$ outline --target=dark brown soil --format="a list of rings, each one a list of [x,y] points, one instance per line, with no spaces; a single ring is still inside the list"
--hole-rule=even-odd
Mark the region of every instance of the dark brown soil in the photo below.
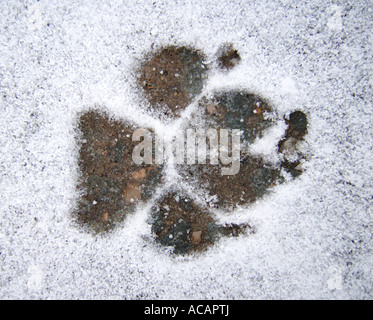
[[[308,121],[307,118],[306,114],[300,111],[295,111],[290,114],[289,119],[285,119],[285,121],[288,126],[285,133],[285,139],[292,137],[293,137],[299,140],[303,138],[307,132]]]
[[[203,121],[205,124],[206,128],[239,129],[242,131],[242,142],[246,144],[251,143],[258,137],[262,137],[264,130],[270,127],[274,123],[270,120],[265,118],[265,114],[270,114],[273,110],[265,100],[258,96],[249,92],[241,91],[217,92],[212,98],[202,98],[200,102],[200,110],[203,114]]]
[[[237,50],[235,49],[234,48],[232,44],[228,44],[228,45],[223,46],[220,52],[218,59],[218,64],[221,69],[229,70],[236,66],[241,60],[241,58]]]
[[[160,180],[160,167],[147,165],[137,166],[132,160],[132,149],[139,142],[132,142],[133,127],[127,123],[111,119],[106,114],[92,110],[81,115],[79,121],[79,128],[82,140],[79,158],[79,165],[81,173],[80,183],[78,187],[82,195],[75,213],[78,222],[86,226],[91,230],[95,232],[109,231],[119,222],[123,220],[126,215],[134,210],[136,204],[140,201],[148,198],[155,186]]]
[[[258,96],[248,92],[240,91],[218,92],[211,98],[203,98],[200,102],[200,111],[202,115],[198,122],[204,124],[206,128],[225,129],[237,129],[241,130],[241,140],[240,169],[238,173],[233,175],[222,175],[222,164],[214,165],[209,165],[209,158],[207,164],[185,165],[179,166],[179,171],[181,175],[187,179],[198,188],[207,192],[209,196],[216,196],[215,201],[210,204],[220,208],[234,208],[238,206],[254,202],[268,192],[270,187],[274,186],[277,182],[281,181],[280,174],[280,168],[274,168],[266,164],[262,159],[247,156],[247,147],[257,138],[262,136],[265,130],[271,126],[273,122],[265,117],[266,113],[271,113],[272,109],[266,101]]]
[[[154,109],[159,111],[165,115],[175,117],[190,104],[193,98],[201,92],[206,75],[207,67],[203,62],[204,56],[200,51],[184,47],[169,46],[150,56],[146,60],[142,65],[139,73],[139,84],[144,90],[146,96]]]
[[[297,152],[298,156],[298,160],[289,160],[286,154],[288,149],[297,149],[296,145],[300,141],[302,141],[307,133],[308,122],[306,114],[300,111],[296,111],[291,113],[288,120],[285,117],[285,121],[288,127],[287,127],[284,138],[280,141],[278,145],[278,149],[279,153],[283,155],[283,161],[282,166],[286,171],[290,172],[293,177],[299,176],[303,172],[299,167],[301,161],[305,159],[305,156],[299,152]]]
[[[241,160],[240,171],[234,175],[221,175],[221,165],[187,165],[180,171],[181,175],[191,183],[195,185],[197,189],[201,189],[207,193],[208,197],[215,196],[214,201],[211,201],[210,205],[219,208],[234,208],[254,202],[259,198],[268,193],[271,187],[282,181],[279,168],[273,168],[267,165],[260,159],[246,156]]]
[[[213,244],[222,236],[237,236],[246,232],[254,230],[247,224],[235,225],[237,224],[223,225],[218,225],[206,208],[203,208],[195,203],[190,197],[184,196],[182,192],[176,192],[172,191],[162,197],[151,209],[152,221],[152,229],[156,236],[156,241],[165,246],[173,247],[173,253],[178,254],[183,254],[197,251],[201,251]]]

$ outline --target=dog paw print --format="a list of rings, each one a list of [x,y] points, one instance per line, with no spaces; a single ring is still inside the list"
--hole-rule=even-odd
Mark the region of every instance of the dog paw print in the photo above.
[[[141,128],[125,120],[114,119],[98,109],[92,109],[80,114],[78,121],[80,147],[79,158],[80,178],[78,184],[80,196],[74,214],[79,225],[94,233],[105,233],[117,226],[142,203],[151,199],[153,204],[150,209],[149,220],[154,238],[157,243],[171,249],[174,254],[187,254],[208,248],[222,237],[254,233],[256,229],[249,224],[223,224],[218,221],[216,211],[226,212],[255,202],[277,185],[300,175],[305,157],[300,147],[307,132],[307,116],[301,111],[297,110],[286,116],[277,115],[267,100],[247,90],[237,90],[204,92],[205,83],[211,69],[216,68],[223,72],[228,72],[242,61],[239,53],[230,43],[220,49],[215,63],[207,64],[205,55],[201,51],[188,47],[169,46],[146,56],[138,71],[138,83],[149,103],[153,114],[170,122],[180,120],[180,132],[191,132],[176,149],[172,150],[167,156],[181,161],[171,161],[173,175],[170,180],[169,165],[155,161],[156,149],[153,144],[148,150],[142,149],[143,154],[149,150],[148,161],[136,162],[132,157],[149,135],[151,142],[156,128]],[[277,161],[269,163],[263,158],[250,152],[250,146],[264,136],[272,126],[282,121],[286,124],[286,129],[276,145]]]

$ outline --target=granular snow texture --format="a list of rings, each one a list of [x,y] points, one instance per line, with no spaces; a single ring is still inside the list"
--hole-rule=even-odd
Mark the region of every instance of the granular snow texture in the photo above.
[[[371,299],[373,290],[372,213],[373,190],[372,87],[372,47],[373,9],[370,1],[232,1],[102,1],[0,1],[0,297],[6,299]],[[255,229],[254,233],[224,238],[206,251],[187,256],[175,256],[155,242],[149,222],[149,208],[154,204],[151,200],[137,208],[112,232],[97,237],[77,227],[72,215],[80,196],[77,192],[79,146],[78,115],[94,107],[119,120],[133,122],[140,126],[166,131],[179,126],[155,117],[137,81],[137,73],[146,55],[167,46],[190,46],[203,51],[211,68],[201,95],[220,90],[246,90],[265,98],[279,115],[288,115],[298,109],[307,115],[309,127],[304,146],[308,159],[303,165],[303,175],[275,187],[272,193],[248,206],[215,214],[219,223],[249,224]],[[285,130],[280,124],[253,144],[251,151],[270,161]],[[221,49],[230,42],[240,55],[240,63],[230,70],[219,68],[218,59]]]

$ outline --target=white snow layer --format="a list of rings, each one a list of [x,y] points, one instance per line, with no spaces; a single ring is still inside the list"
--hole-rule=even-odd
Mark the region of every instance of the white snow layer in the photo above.
[[[372,98],[372,3],[368,1],[298,1],[294,0],[272,1],[161,1],[157,0],[121,1],[60,1],[0,1],[0,298],[7,299],[370,299],[373,291],[372,212],[373,179]],[[184,258],[171,256],[154,244],[148,221],[149,204],[143,206],[112,233],[103,237],[95,237],[80,230],[72,222],[71,211],[77,200],[76,189],[78,148],[75,129],[77,113],[97,104],[114,116],[160,127],[162,123],[144,112],[146,103],[135,83],[135,71],[145,53],[165,45],[190,45],[203,50],[212,63],[220,46],[229,41],[241,54],[242,62],[229,73],[212,70],[204,94],[218,88],[247,89],[269,100],[281,117],[298,108],[308,115],[310,127],[307,141],[311,151],[310,160],[303,165],[306,170],[300,178],[276,187],[271,194],[253,205],[225,215],[222,219],[231,222],[248,222],[255,226],[257,234],[223,239],[205,253]],[[265,150],[261,144],[255,151]]]

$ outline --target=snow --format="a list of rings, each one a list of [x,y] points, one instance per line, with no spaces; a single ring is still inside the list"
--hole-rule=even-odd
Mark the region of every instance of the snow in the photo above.
[[[252,1],[245,3],[238,1],[127,1],[40,1],[0,1],[0,269],[0,298],[5,299],[341,299],[370,299],[373,291],[372,212],[373,179],[372,98],[372,10],[370,1]],[[248,208],[241,208],[235,212],[217,213],[220,220],[230,222],[248,222],[255,227],[256,234],[223,239],[207,252],[197,256],[171,257],[166,249],[155,246],[148,222],[151,201],[143,205],[112,233],[101,237],[86,234],[72,224],[71,211],[78,197],[75,191],[78,149],[75,126],[78,113],[96,105],[114,116],[165,131],[170,128],[144,111],[147,104],[136,84],[136,70],[147,52],[168,44],[189,45],[204,50],[208,62],[213,62],[220,46],[231,41],[241,55],[241,63],[228,73],[212,69],[203,94],[219,89],[247,89],[268,99],[279,115],[286,115],[298,108],[308,115],[310,125],[307,141],[311,154],[310,160],[304,163],[305,173],[298,179],[276,187],[272,193]],[[273,129],[263,143],[257,142],[254,152],[273,158],[273,141],[279,138],[279,130]]]

